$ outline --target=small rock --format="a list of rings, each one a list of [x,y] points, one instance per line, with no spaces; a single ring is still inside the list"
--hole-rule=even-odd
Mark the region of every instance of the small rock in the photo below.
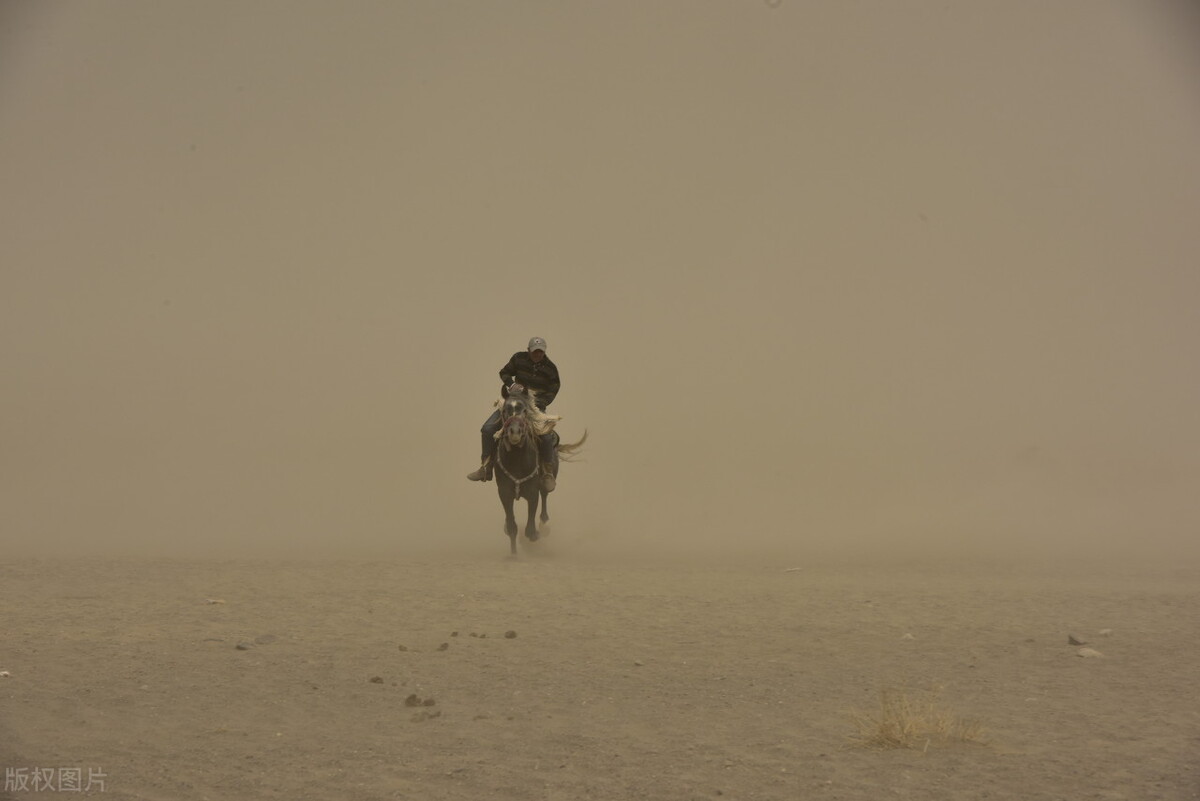
[[[517,633],[513,630],[507,630],[504,635],[505,638],[512,639],[517,637]]]
[[[444,651],[448,650],[450,644],[445,642],[438,646],[437,650],[440,651]]]
[[[384,679],[380,676],[374,676],[369,679],[370,684],[371,683],[381,684],[384,683]]]
[[[218,599],[208,598],[204,600],[206,604],[224,604],[227,602],[223,599]]]
[[[1091,648],[1085,648],[1080,649],[1077,653],[1077,656],[1085,658],[1103,657],[1102,653]]]
[[[421,706],[421,700],[415,692],[407,696],[404,702],[406,707],[416,707]]]
[[[903,640],[915,640],[915,639],[914,635],[910,633],[906,633],[900,638]]]
[[[249,642],[245,641],[241,641],[236,644],[235,649],[243,651],[250,650],[253,646],[253,644]]]
[[[420,722],[431,719],[436,718],[441,716],[441,710],[430,711],[422,710],[412,716],[411,719],[414,722]]]
[[[1073,635],[1068,635],[1068,642],[1070,645],[1079,646],[1086,645],[1087,643],[1077,638]]]
[[[436,705],[436,700],[432,698],[426,698],[422,700],[421,705],[427,707],[431,707]]]
[[[450,635],[450,637],[457,637],[459,636],[459,632],[457,631],[452,631]]]
[[[1109,628],[1105,628],[1098,631],[1098,635],[1107,637],[1113,635],[1113,629]]]
[[[4,678],[11,677],[11,673],[6,670],[2,670],[4,671],[0,671],[0,678]]]
[[[398,650],[402,652],[408,651],[409,650],[406,645],[401,644],[399,645],[398,646]]]
[[[644,666],[644,662],[643,662],[639,660],[634,660],[633,665],[636,666],[641,667],[639,666]]]

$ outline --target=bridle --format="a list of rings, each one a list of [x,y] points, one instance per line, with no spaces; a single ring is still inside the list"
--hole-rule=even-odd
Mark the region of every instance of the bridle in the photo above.
[[[514,497],[521,497],[521,485],[537,476],[541,467],[539,459],[535,459],[534,466],[531,473],[521,478],[514,476],[502,462],[502,453],[508,449],[508,433],[511,425],[518,424],[524,426],[526,430],[521,436],[522,441],[529,438],[532,433],[529,429],[528,423],[522,415],[512,415],[505,420],[502,426],[500,438],[503,447],[496,450],[496,466],[515,484]]]

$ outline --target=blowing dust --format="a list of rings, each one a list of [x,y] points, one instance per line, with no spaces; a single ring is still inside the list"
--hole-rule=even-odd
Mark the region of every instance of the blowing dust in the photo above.
[[[1165,4],[1159,14],[1118,4],[879,9],[863,20],[842,6],[641,4],[542,11],[401,5],[331,19],[320,3],[293,6],[283,26],[267,6],[127,4],[139,23],[86,6],[5,12],[2,237],[2,492],[8,554],[403,558],[437,552],[503,557],[505,544],[494,486],[467,483],[504,362],[532,336],[545,336],[564,383],[554,407],[567,440],[590,434],[582,460],[566,465],[550,504],[554,554],[697,559],[941,558],[949,555],[1195,558],[1200,479],[1195,250],[1200,120],[1191,54]]]

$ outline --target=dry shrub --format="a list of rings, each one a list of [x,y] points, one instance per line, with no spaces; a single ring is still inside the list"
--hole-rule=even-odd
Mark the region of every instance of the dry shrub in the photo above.
[[[874,714],[855,711],[851,715],[860,732],[853,739],[854,744],[864,747],[885,749],[898,748],[919,748],[925,752],[931,743],[962,742],[984,743],[983,728],[977,721],[965,719],[938,706],[938,687],[925,690],[900,685],[881,687],[879,708]]]

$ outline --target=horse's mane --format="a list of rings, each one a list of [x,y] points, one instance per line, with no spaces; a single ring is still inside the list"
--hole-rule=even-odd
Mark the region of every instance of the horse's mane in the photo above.
[[[527,388],[523,395],[527,400],[525,416],[535,434],[540,436],[553,431],[555,426],[563,418],[558,415],[549,415],[536,406],[536,391]],[[495,402],[494,406],[501,409],[506,401],[504,397]],[[498,431],[495,437],[499,438],[501,434]]]

